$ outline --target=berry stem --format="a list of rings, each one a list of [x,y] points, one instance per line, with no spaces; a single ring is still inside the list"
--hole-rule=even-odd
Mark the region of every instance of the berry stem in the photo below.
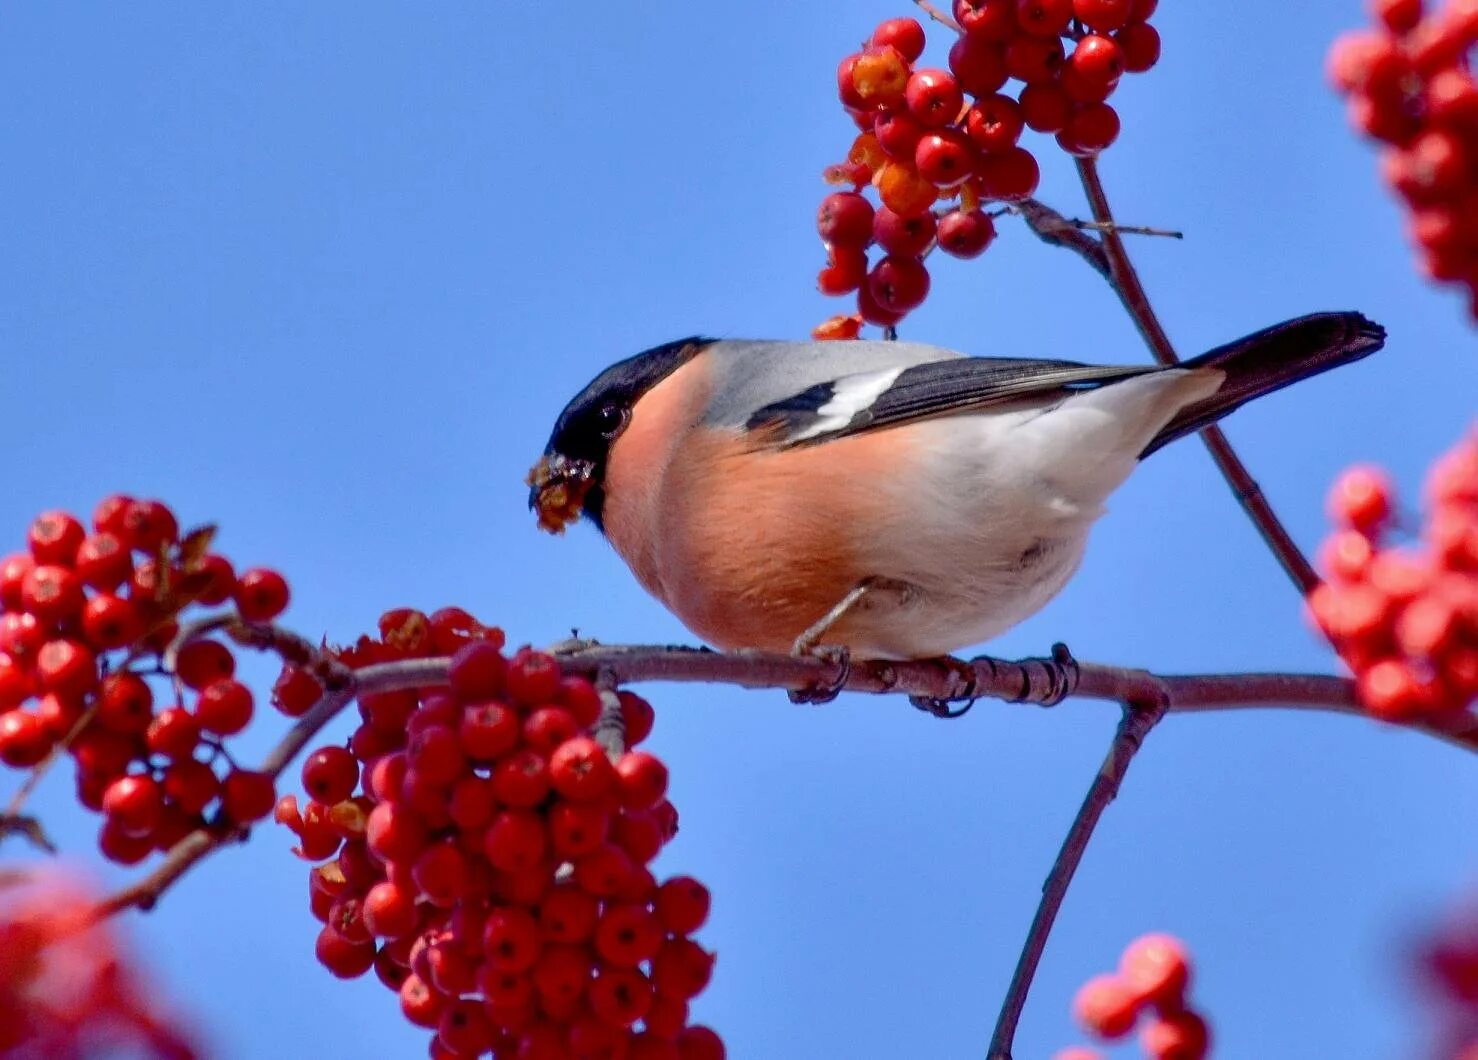
[[[1076,870],[1102,814],[1116,796],[1128,766],[1148,734],[1170,707],[1167,697],[1127,701],[1106,758],[1097,773],[1065,839],[1043,887],[1043,892],[1003,1003],[989,1047],[988,1060],[1012,1060],[1012,1047],[1017,1025],[1042,954],[1056,918]]]
[[[1124,246],[1093,158],[1078,158],[1076,163],[1095,221],[1104,226],[1099,242],[1108,264],[1108,278],[1159,364],[1174,365],[1180,360],[1155,313]],[[1257,482],[1251,476],[1220,428],[1212,425],[1199,432],[1217,466],[1232,489],[1238,501],[1301,594],[1306,596],[1319,582],[1319,578],[1273,510]]]

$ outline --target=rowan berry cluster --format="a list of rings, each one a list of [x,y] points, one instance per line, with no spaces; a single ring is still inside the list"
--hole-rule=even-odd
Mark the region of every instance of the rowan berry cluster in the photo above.
[[[1308,596],[1310,615],[1355,674],[1360,701],[1372,716],[1394,722],[1436,718],[1466,711],[1478,697],[1478,434],[1476,430],[1432,466],[1424,489],[1429,507],[1420,547],[1390,547],[1384,543],[1392,531],[1395,503],[1392,485],[1379,468],[1350,468],[1335,484],[1329,499],[1330,514],[1339,527],[1323,544],[1319,561],[1327,579]]]
[[[1478,87],[1470,67],[1469,53],[1478,41],[1478,5],[1471,0],[1449,0],[1441,9],[1425,12],[1422,0],[1373,0],[1376,27],[1343,35],[1333,44],[1328,61],[1329,76],[1338,90],[1349,97],[1349,117],[1356,128],[1384,145],[1379,163],[1383,178],[1397,193],[1408,210],[1407,237],[1416,245],[1421,271],[1434,282],[1456,284],[1468,290],[1471,315],[1478,320]]]
[[[99,841],[104,856],[129,865],[170,847],[212,818],[242,824],[270,814],[275,796],[270,776],[233,766],[221,740],[244,730],[255,712],[252,691],[234,678],[235,658],[227,645],[208,638],[192,641],[166,660],[166,652],[192,607],[231,604],[244,622],[269,621],[286,607],[290,590],[281,575],[261,567],[237,573],[228,558],[209,550],[214,531],[207,528],[182,535],[175,515],[164,503],[115,495],[102,501],[93,514],[90,532],[77,517],[63,511],[44,512],[29,527],[28,550],[0,559],[0,762],[15,768],[34,768],[62,749],[75,761],[77,793],[82,804],[105,815]]]
[[[1205,1020],[1186,1003],[1191,969],[1185,946],[1176,938],[1162,934],[1148,934],[1130,943],[1122,954],[1118,971],[1093,978],[1080,988],[1073,1005],[1075,1018],[1086,1030],[1104,1040],[1119,1040],[1130,1034],[1143,1015],[1150,1014],[1140,1033],[1140,1047],[1149,1060],[1199,1060],[1209,1054],[1209,1033]],[[1102,1053],[1088,1047],[1073,1047],[1059,1051],[1053,1060],[1102,1060]]]
[[[135,1055],[190,1060],[197,1054],[191,1044],[152,1003],[154,994],[140,978],[106,925],[94,922],[94,896],[74,881],[52,873],[38,873],[8,884],[0,911],[0,1054],[9,1057],[74,1057],[106,1055]]]
[[[666,796],[667,768],[652,754],[628,749],[648,737],[654,721],[650,704],[626,690],[605,702],[589,680],[563,675],[554,657],[525,648],[505,656],[502,634],[459,612],[395,612],[382,619],[382,639],[351,650],[356,662],[442,653],[457,640],[448,687],[366,695],[358,702],[362,723],[347,747],[327,745],[310,753],[301,771],[307,804],[284,796],[276,816],[297,834],[300,856],[320,863],[309,871],[310,907],[324,926],[317,937],[317,958],[336,976],[375,974],[397,994],[406,1019],[433,1032],[431,1056],[572,1060],[612,1056],[638,1060],[721,1060],[725,1049],[713,1030],[688,1024],[688,1004],[709,982],[714,957],[689,937],[707,920],[710,893],[696,880],[678,875],[659,884],[647,866],[676,832],[678,815]],[[613,758],[600,740],[614,733],[626,749]]]
[[[915,66],[925,50],[925,29],[912,17],[883,21],[860,51],[844,58],[838,69],[839,99],[860,130],[843,163],[827,169],[827,182],[854,188],[826,196],[818,212],[818,228],[829,258],[817,281],[823,295],[857,294],[858,314],[834,318],[815,330],[818,338],[855,338],[864,322],[891,327],[924,301],[931,281],[923,260],[934,248],[966,260],[980,255],[995,237],[994,222],[981,204],[1030,198],[1040,181],[1037,157],[1019,142],[1024,129],[1055,135],[1059,147],[1076,156],[1093,157],[1117,139],[1121,121],[1108,100],[1125,72],[1147,71],[1158,60],[1161,40],[1148,21],[1158,0],[955,0],[953,14],[960,31],[948,52],[948,69]],[[867,248],[875,242],[885,255],[869,268]],[[875,186],[882,206],[876,210],[861,190]]]

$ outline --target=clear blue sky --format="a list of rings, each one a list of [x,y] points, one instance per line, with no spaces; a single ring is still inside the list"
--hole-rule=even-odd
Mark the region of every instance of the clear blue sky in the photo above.
[[[9,4],[0,44],[0,365],[5,454],[0,529],[16,547],[33,512],[122,489],[169,499],[187,520],[218,520],[230,555],[288,572],[297,629],[347,640],[389,606],[463,604],[534,644],[580,629],[612,643],[689,640],[587,527],[557,541],[534,531],[521,480],[564,401],[610,360],[679,335],[800,336],[834,307],[815,293],[817,172],[844,152],[852,129],[834,101],[834,63],[904,1],[818,4],[156,4]],[[980,1056],[1046,869],[1115,723],[1110,706],[1075,702],[1053,712],[983,702],[965,721],[940,724],[899,703],[850,696],[824,709],[791,707],[782,695],[656,685],[656,750],[671,763],[684,831],[662,862],[712,885],[718,972],[695,1014],[723,1031],[736,1058]],[[1066,1012],[1072,990],[1145,929],[1187,938],[1226,1058],[1406,1057],[1419,1019],[1401,970],[1407,932],[1474,881],[1478,763],[1443,744],[1342,717],[1246,712],[1170,720],[1155,734],[1093,844],[1051,943],[1018,1040],[1025,1060],[1077,1039]],[[1478,362],[1459,301],[1415,279],[1396,210],[1322,80],[1323,54],[1336,32],[1363,20],[1359,3],[1167,3],[1157,19],[1166,43],[1163,65],[1120,90],[1125,133],[1101,167],[1123,220],[1186,230],[1187,239],[1132,244],[1171,335],[1187,354],[1308,309],[1359,308],[1391,329],[1384,354],[1241,411],[1228,430],[1302,544],[1322,538],[1325,484],[1355,459],[1385,463],[1414,498],[1423,467],[1472,421]],[[1038,653],[1061,638],[1083,658],[1173,671],[1335,667],[1302,623],[1299,604],[1195,441],[1159,453],[1116,498],[1078,579],[1048,610],[990,645],[1003,656]],[[197,1013],[220,1057],[423,1056],[423,1041],[376,982],[336,983],[314,964],[304,876],[283,835],[268,829],[194,873],[152,914],[128,922],[168,991]],[[1001,240],[977,263],[948,262],[904,335],[979,353],[1142,361],[1139,341],[1096,274],[1005,220]],[[60,777],[35,802],[71,854],[88,855],[93,831]],[[1069,214],[1084,212],[1070,164],[1049,150],[1041,196]]]

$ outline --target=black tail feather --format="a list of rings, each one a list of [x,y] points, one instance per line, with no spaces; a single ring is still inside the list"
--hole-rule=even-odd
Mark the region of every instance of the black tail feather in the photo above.
[[[1154,439],[1140,456],[1147,456],[1169,442],[1206,427],[1251,400],[1330,369],[1361,359],[1383,347],[1386,332],[1381,326],[1354,312],[1328,312],[1312,314],[1278,324],[1207,352],[1184,363],[1186,368],[1215,367],[1227,373],[1226,381],[1215,394],[1182,410]]]

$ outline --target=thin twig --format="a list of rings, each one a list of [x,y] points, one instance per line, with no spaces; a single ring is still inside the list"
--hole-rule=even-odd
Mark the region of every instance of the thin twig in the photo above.
[[[950,16],[944,13],[927,0],[914,0],[917,6],[933,20],[948,27],[957,33],[963,33],[962,27]]]
[[[1058,211],[1036,199],[1027,199],[1015,205],[1014,212],[1019,213],[1030,228],[1043,242],[1074,251],[1106,279],[1113,283],[1111,271],[1102,240],[1084,232]]]
[[[1168,704],[1162,700],[1127,704],[1107,756],[1095,777],[1065,839],[1043,888],[1043,893],[1001,1008],[989,1047],[988,1060],[1012,1060],[1012,1048],[1017,1025],[1046,943],[1071,881],[1103,812],[1116,796],[1129,764],[1149,732],[1165,713]]]
[[[1115,222],[1111,223],[1083,220],[1074,218],[1067,220],[1069,224],[1078,229],[1102,232],[1112,231],[1122,235],[1138,235],[1168,238],[1180,240],[1185,239],[1182,231],[1139,225],[1127,225]]]
[[[1179,359],[1152,307],[1119,235],[1094,160],[1090,158],[1079,158],[1077,168],[1095,220],[1109,226],[1103,232],[1100,242],[1108,261],[1110,282],[1159,363],[1169,365],[1179,363]],[[1202,429],[1200,433],[1216,464],[1242,507],[1301,594],[1306,596],[1319,582],[1319,578],[1282,523],[1219,427],[1213,425]]]

